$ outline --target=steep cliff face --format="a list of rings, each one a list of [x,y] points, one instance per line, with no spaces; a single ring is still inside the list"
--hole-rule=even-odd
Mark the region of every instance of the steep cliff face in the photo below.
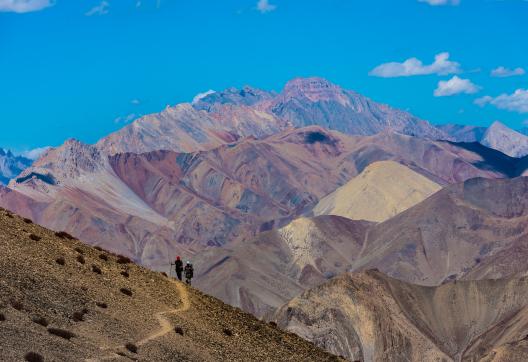
[[[280,326],[301,336],[334,353],[345,356],[350,360],[375,361],[477,361],[484,357],[488,358],[495,348],[505,349],[518,359],[523,355],[522,348],[515,350],[509,345],[522,340],[528,332],[528,318],[526,300],[528,296],[528,279],[506,279],[448,283],[438,287],[424,287],[398,281],[375,271],[363,273],[342,275],[325,284],[307,291],[284,306],[274,316]]]

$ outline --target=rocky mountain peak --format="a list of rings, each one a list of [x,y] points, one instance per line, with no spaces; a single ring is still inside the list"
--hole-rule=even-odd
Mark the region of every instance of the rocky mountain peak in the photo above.
[[[286,99],[291,98],[306,98],[313,102],[322,101],[329,101],[333,100],[343,104],[348,103],[343,89],[340,87],[323,78],[317,77],[312,77],[308,78],[295,78],[287,83],[284,88],[282,94]]]
[[[481,142],[484,145],[502,152],[512,157],[522,157],[528,155],[528,137],[514,130],[509,128],[500,122],[496,120],[486,131]]]

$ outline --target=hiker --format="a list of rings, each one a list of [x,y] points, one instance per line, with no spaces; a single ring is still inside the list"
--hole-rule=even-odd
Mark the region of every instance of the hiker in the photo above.
[[[183,268],[183,263],[179,255],[176,258],[175,265],[175,269],[177,277],[181,282],[182,280],[182,274],[184,267]]]
[[[193,274],[194,270],[193,271],[193,266],[190,261],[187,261],[185,268],[185,271],[186,283],[190,285],[191,283],[191,279],[193,278]]]

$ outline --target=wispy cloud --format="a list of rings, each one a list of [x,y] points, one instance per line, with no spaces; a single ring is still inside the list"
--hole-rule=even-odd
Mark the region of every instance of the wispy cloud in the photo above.
[[[197,94],[193,99],[192,104],[196,104],[198,102],[202,99],[208,96],[208,95],[216,93],[214,90],[208,90],[208,91],[201,93]]]
[[[86,16],[103,15],[105,15],[109,13],[109,9],[110,5],[108,1],[107,1],[102,0],[100,4],[95,6],[85,13]]]
[[[125,116],[121,116],[114,119],[114,123],[118,124],[123,123],[128,123],[134,120],[139,117],[140,117],[140,115],[133,113],[132,113]]]
[[[419,2],[423,2],[427,3],[432,6],[454,5],[458,5],[460,4],[460,0],[418,0]]]
[[[133,98],[130,102],[131,104],[136,105],[140,105],[142,103],[140,99],[136,98],[134,100]]]
[[[269,0],[259,0],[257,4],[257,10],[264,14],[264,13],[268,13],[273,11],[276,10],[277,6],[273,4],[270,3]]]
[[[510,69],[502,66],[499,66],[499,67],[491,71],[491,76],[496,77],[500,77],[504,78],[505,77],[520,76],[525,74],[526,72],[524,69],[519,67],[514,69]]]
[[[465,94],[472,94],[477,93],[480,89],[480,87],[474,84],[471,80],[459,78],[458,76],[455,76],[450,79],[446,81],[440,81],[437,87],[434,92],[434,96],[438,97],[451,96],[464,93]]]
[[[47,147],[41,147],[30,150],[27,150],[20,153],[20,155],[29,159],[34,160],[38,159],[38,158],[52,147],[49,146],[45,146]]]
[[[55,5],[55,0],[0,0],[0,12],[7,12],[24,13],[38,11],[54,5]]]
[[[449,60],[450,54],[446,52],[435,55],[435,61],[429,65],[424,65],[422,61],[414,57],[406,60],[402,63],[396,62],[391,62],[379,65],[370,72],[369,75],[374,76],[387,78],[396,77],[400,77],[435,74],[444,75],[458,73],[461,71],[459,63]]]
[[[508,94],[504,93],[496,97],[486,96],[479,98],[475,101],[476,105],[485,106],[486,104],[490,104],[498,108],[510,111],[514,111],[520,113],[528,113],[528,89],[518,89],[512,94]]]

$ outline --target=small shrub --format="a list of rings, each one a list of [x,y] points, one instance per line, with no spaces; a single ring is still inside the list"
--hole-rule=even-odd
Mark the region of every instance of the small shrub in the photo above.
[[[104,254],[100,254],[99,257],[100,259],[104,261],[108,261],[108,257]]]
[[[180,327],[175,327],[175,333],[176,333],[182,336],[184,335],[184,332],[182,328]]]
[[[73,236],[68,233],[64,231],[59,231],[61,232],[55,232],[55,236],[56,236],[62,239],[72,240],[76,239]]]
[[[85,264],[85,260],[83,256],[84,255],[78,255],[76,259],[78,263],[79,262],[81,264]]]
[[[99,251],[103,251],[103,249],[101,247],[97,246],[95,246],[94,249]]]
[[[130,264],[132,262],[130,258],[120,255],[118,255],[117,258],[117,263],[120,264]]]
[[[168,277],[167,273],[165,272],[161,272],[161,275],[165,276],[163,277]]]
[[[43,317],[36,317],[32,319],[33,322],[40,325],[44,327],[47,327],[49,324],[47,320]]]
[[[64,257],[60,257],[56,259],[55,262],[60,265],[63,266],[65,265],[65,261]]]
[[[123,271],[120,273],[123,277],[128,278],[129,278],[129,273],[127,271]]]
[[[39,354],[34,352],[29,352],[24,356],[25,361],[30,362],[44,362],[44,358]]]
[[[73,313],[72,320],[73,318],[74,322],[80,322],[84,321],[84,317],[88,312],[88,310],[86,309],[81,310],[83,311],[78,311]]]
[[[133,292],[129,289],[125,288],[121,288],[120,291],[124,294],[128,296],[132,296],[133,294]]]
[[[48,332],[53,335],[60,337],[64,339],[69,340],[74,337],[75,337],[75,334],[69,331],[63,329],[55,328],[48,328]]]
[[[97,266],[96,265],[92,265],[92,271],[97,274],[102,274],[102,270]]]
[[[108,308],[108,305],[106,303],[102,302],[96,302],[96,305],[100,308],[104,309]]]
[[[80,254],[84,254],[84,252],[80,247],[76,247],[74,250]]]
[[[276,328],[277,327],[277,323],[273,321],[271,321],[270,320],[269,325],[271,325],[271,326]]]
[[[17,300],[11,300],[10,303],[11,306],[15,309],[19,311],[22,311],[24,308],[23,303]]]
[[[36,241],[40,241],[41,239],[41,237],[34,234],[30,234],[29,237],[31,240]]]
[[[6,213],[6,216],[9,218],[13,218],[13,215],[10,213]]]
[[[31,219],[27,218],[23,218],[23,221],[28,224],[32,224],[33,222]]]
[[[0,322],[2,322],[6,320],[6,318],[4,314],[0,313]]]
[[[137,346],[131,343],[127,343],[125,346],[126,349],[131,352],[135,354],[137,354],[138,349]]]
[[[233,332],[229,329],[228,328],[224,328],[223,330],[224,334],[230,337],[233,336]]]

